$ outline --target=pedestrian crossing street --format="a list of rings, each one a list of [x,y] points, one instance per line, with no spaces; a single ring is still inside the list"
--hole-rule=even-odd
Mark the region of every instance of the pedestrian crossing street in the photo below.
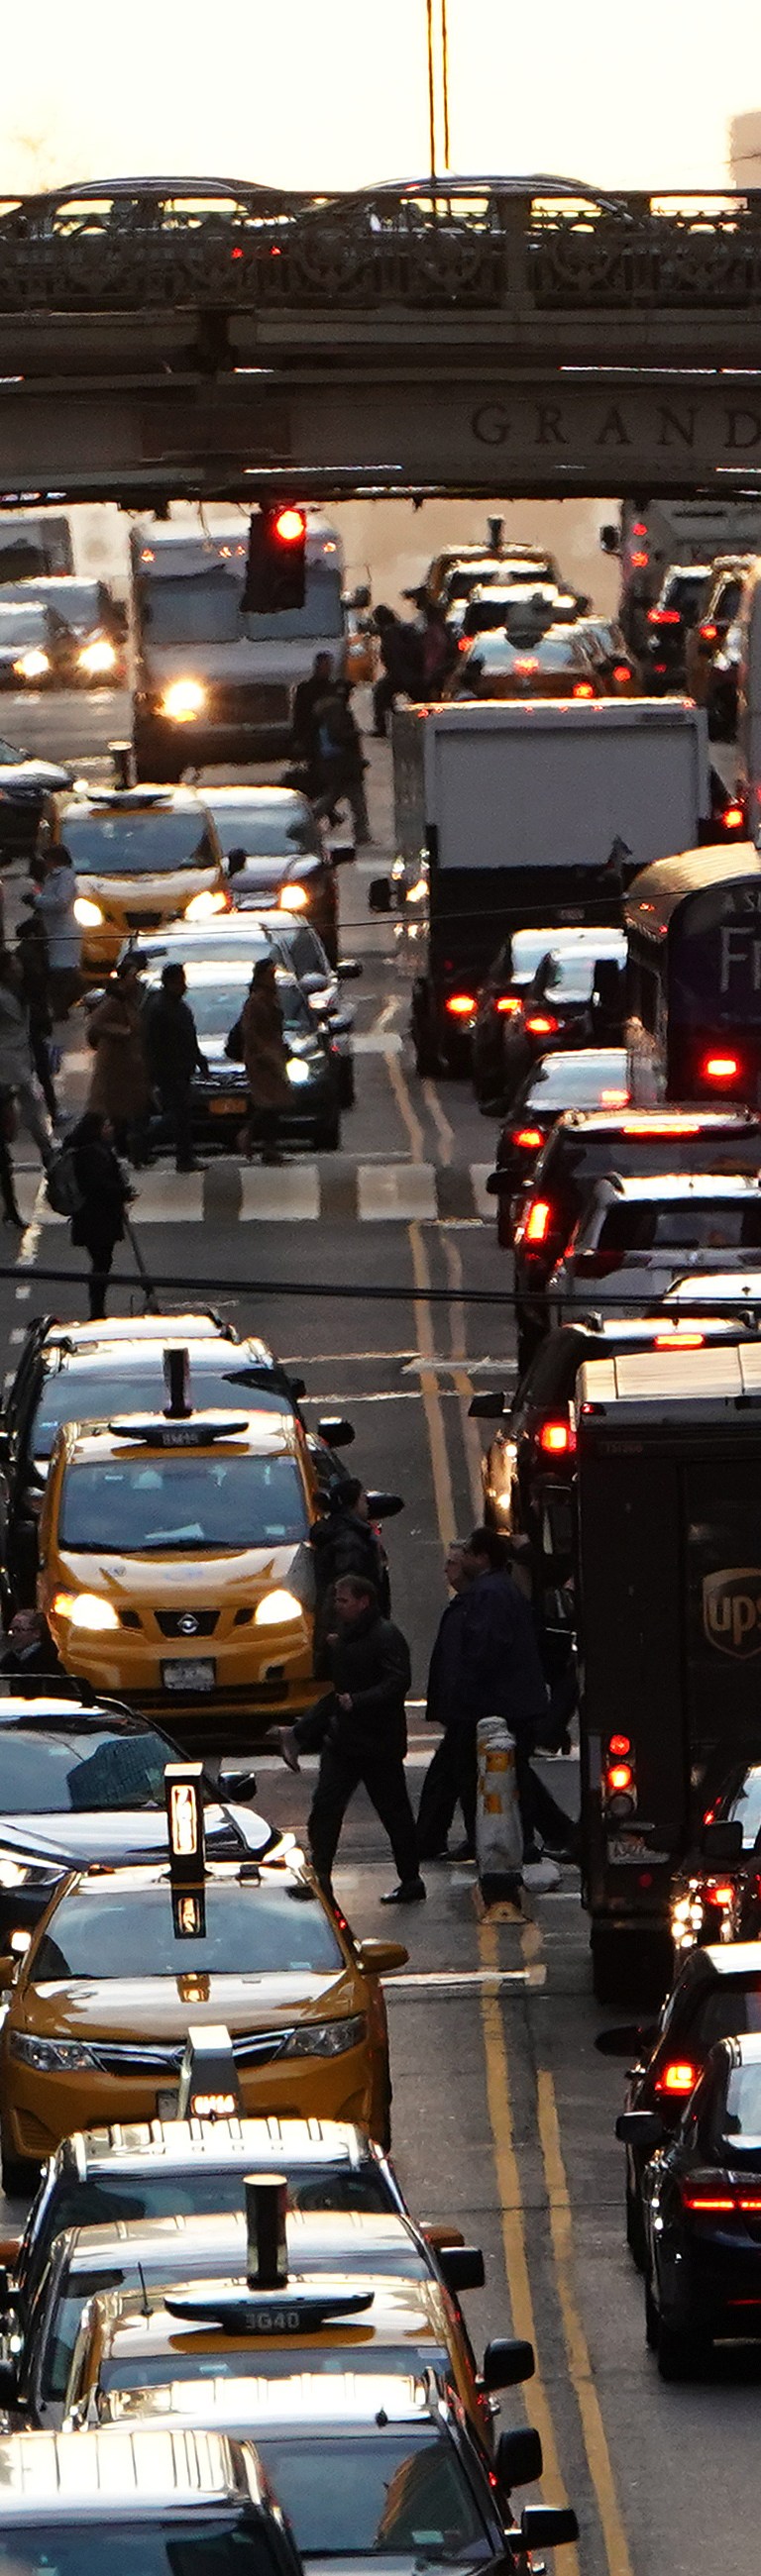
[[[333,1155],[320,1158],[293,1158],[280,1167],[244,1166],[222,1157],[199,1173],[179,1174],[166,1162],[134,1175],[135,1198],[129,1214],[136,1226],[183,1223],[214,1225],[217,1229],[230,1223],[381,1222],[475,1225],[486,1219],[494,1223],[495,1201],[485,1193],[490,1164],[446,1165],[408,1159],[369,1161]],[[48,1206],[39,1170],[16,1168],[18,1202],[26,1223],[60,1228],[67,1223]]]

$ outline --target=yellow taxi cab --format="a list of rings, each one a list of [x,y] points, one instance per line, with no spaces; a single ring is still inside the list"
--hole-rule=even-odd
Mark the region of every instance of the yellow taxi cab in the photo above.
[[[295,1415],[262,1411],[122,1414],[108,1424],[64,1425],[54,1441],[39,1522],[38,1600],[65,1668],[99,1692],[125,1697],[141,1712],[182,1712],[184,1732],[211,1717],[237,1720],[245,1741],[264,1729],[275,1711],[292,1718],[313,1701],[314,1567],[308,1532],[318,1513],[318,1485],[304,1430]]]
[[[195,1930],[189,1934],[166,1869],[157,1864],[71,1873],[42,1918],[21,1960],[0,1959],[0,1985],[10,1996],[0,2038],[0,2138],[5,2189],[15,2195],[31,2187],[36,2166],[72,2132],[117,2120],[122,2124],[174,2117],[188,2035],[223,2026],[230,2039],[237,2102],[220,2099],[219,2109],[281,2119],[310,2117],[355,2122],[387,2147],[391,2095],[385,2006],[380,1977],[405,1964],[408,1952],[396,1942],[357,1941],[330,1905],[296,1847],[280,1847],[272,1863],[207,1864]]]
[[[64,2433],[16,2432],[0,2439],[0,2564],[16,2576],[44,2570],[47,2576],[80,2576],[84,2568],[108,2567],[111,2576],[162,2576],[162,2572],[180,2565],[187,2576],[214,2568],[215,2576],[252,2576],[265,2567],[271,2576],[303,2576],[302,2563],[251,2442],[239,2443],[220,2432],[155,2426],[114,2428],[80,2434],[76,2443]]]
[[[152,2294],[136,2287],[93,2294],[83,2309],[68,2380],[65,2420],[80,2425],[101,2422],[113,2393],[196,2384],[198,2399],[209,2382],[240,2382],[311,2374],[429,2378],[457,2397],[482,2443],[493,2444],[490,2391],[528,2377],[533,2369],[531,2347],[509,2337],[487,2345],[481,2373],[458,2306],[435,2279],[406,2280],[360,2271],[314,2274],[290,2277],[277,2293],[263,2292],[240,2279],[198,2281]]]
[[[82,933],[82,969],[96,978],[114,966],[129,937],[153,932],[180,918],[200,924],[231,907],[222,848],[213,818],[193,788],[141,788],[96,789],[86,796],[76,795],[59,808],[55,836],[69,851],[77,880],[75,915]]]

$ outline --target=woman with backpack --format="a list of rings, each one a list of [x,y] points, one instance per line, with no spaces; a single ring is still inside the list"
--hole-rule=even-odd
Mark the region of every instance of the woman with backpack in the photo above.
[[[89,1285],[89,1310],[92,1321],[105,1315],[105,1295],[116,1243],[124,1237],[125,1210],[131,1196],[114,1148],[112,1123],[98,1110],[87,1109],[71,1132],[58,1162],[68,1164],[73,1183],[72,1197],[78,1194],[80,1203],[71,1216],[71,1245],[88,1250],[92,1267]]]

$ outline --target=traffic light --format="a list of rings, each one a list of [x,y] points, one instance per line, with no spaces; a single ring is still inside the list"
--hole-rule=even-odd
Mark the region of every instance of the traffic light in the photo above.
[[[305,602],[306,512],[295,505],[264,506],[251,516],[245,581],[241,605],[243,611],[271,614],[300,608]]]

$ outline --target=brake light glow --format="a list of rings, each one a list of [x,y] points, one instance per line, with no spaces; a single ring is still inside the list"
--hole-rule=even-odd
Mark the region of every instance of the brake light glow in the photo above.
[[[620,663],[613,667],[612,676],[613,680],[621,686],[631,679],[632,675],[631,669],[628,664]]]
[[[551,1213],[550,1204],[540,1199],[534,1202],[529,1212],[525,1229],[525,1241],[536,1244],[544,1242],[548,1231]]]
[[[652,666],[654,671],[660,675],[665,674],[668,665],[663,661],[659,660],[654,662]]]
[[[600,1106],[605,1107],[617,1107],[625,1105],[629,1098],[629,1091],[624,1087],[611,1087],[602,1089],[600,1096]]]
[[[539,1427],[538,1444],[543,1453],[551,1455],[570,1454],[575,1450],[576,1444],[575,1431],[567,1421],[546,1421]]]
[[[637,536],[646,536],[648,532],[647,527],[647,523],[639,520],[633,523],[632,533]]]
[[[540,668],[538,656],[522,656],[516,655],[514,662],[514,672],[522,676],[526,676],[536,672]]]
[[[526,1017],[525,1026],[527,1032],[536,1035],[551,1035],[557,1033],[559,1027],[559,1023],[556,1017],[550,1014],[540,1014],[536,1013]]]
[[[735,1892],[733,1885],[715,1882],[710,1889],[711,1901],[717,1905],[728,1906],[732,1904]]]
[[[676,1135],[689,1136],[699,1134],[701,1125],[698,1120],[689,1121],[678,1116],[667,1118],[651,1123],[646,1113],[644,1117],[635,1117],[623,1123],[622,1132],[625,1134],[653,1136],[657,1138]]]
[[[539,1148],[543,1141],[540,1129],[527,1127],[512,1132],[511,1141],[517,1147],[524,1150],[534,1150]]]
[[[630,559],[632,567],[637,569],[641,569],[647,566],[649,560],[647,550],[639,549],[632,549]]]
[[[681,2188],[682,2203],[685,2209],[698,2212],[715,2213],[736,2213],[761,2214],[761,2199],[758,2195],[728,2190],[722,2192],[717,2189],[711,2191],[692,2186],[685,2179]]]
[[[572,693],[574,699],[592,700],[595,695],[594,687],[589,683],[585,682],[579,682],[574,685]]]
[[[456,993],[447,997],[445,1007],[447,1012],[453,1016],[458,1017],[470,1016],[477,1008],[475,996],[465,993]]]
[[[683,1331],[676,1327],[667,1332],[656,1335],[654,1341],[654,1349],[661,1350],[677,1348],[691,1350],[705,1347],[705,1335],[699,1332]]]
[[[742,806],[736,802],[731,802],[724,810],[722,820],[725,829],[743,829],[745,820]]]
[[[703,1079],[722,1083],[739,1079],[741,1069],[739,1059],[734,1055],[711,1054],[704,1059],[701,1068]]]
[[[661,608],[655,606],[648,611],[648,622],[653,625],[678,625],[680,621],[680,613],[677,609]]]
[[[496,1003],[496,1010],[499,1015],[511,1016],[519,1012],[521,1005],[517,995],[504,995],[498,997]]]
[[[656,2080],[655,2092],[672,2097],[686,2097],[693,2091],[701,2071],[692,2061],[667,2061]]]
[[[701,639],[707,642],[713,642],[717,636],[717,629],[716,624],[712,621],[708,621],[700,625],[699,632]]]

